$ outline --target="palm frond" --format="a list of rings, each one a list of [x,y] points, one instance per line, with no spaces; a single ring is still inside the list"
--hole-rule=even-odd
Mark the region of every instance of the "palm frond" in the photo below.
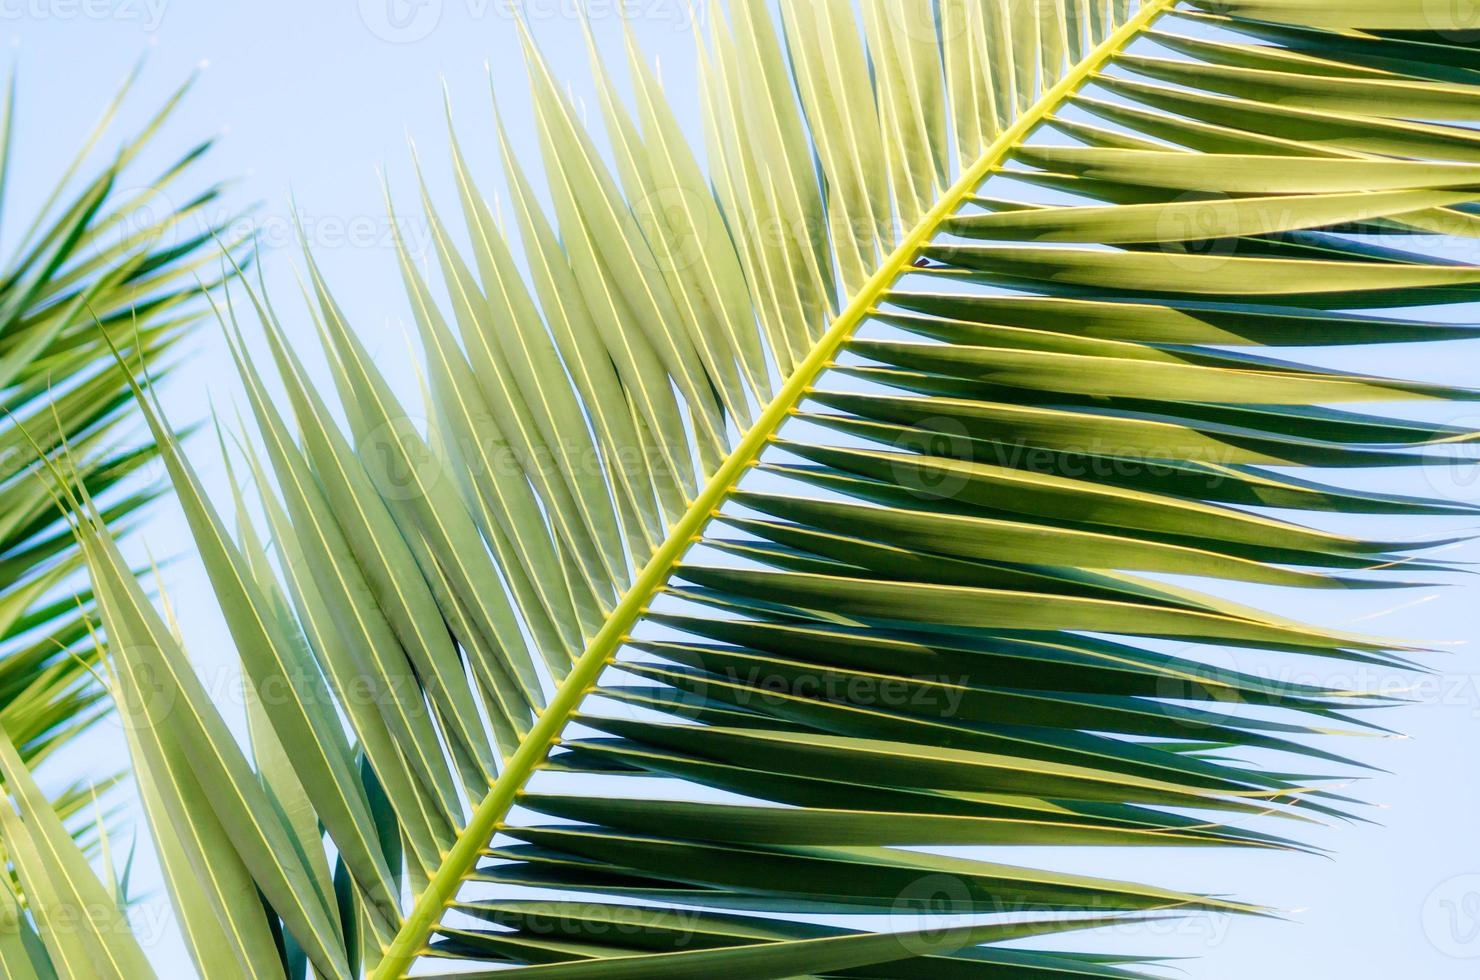
[[[1325,736],[1375,731],[1350,710],[1384,703],[1370,693],[1207,668],[1207,651],[1248,648],[1333,665],[1403,666],[1423,652],[1395,641],[1309,625],[1235,602],[1219,582],[1365,591],[1447,571],[1417,543],[1324,529],[1320,515],[1467,515],[1467,504],[1343,488],[1289,470],[1418,465],[1472,431],[1328,405],[1471,398],[1473,391],[1296,362],[1258,348],[1334,348],[1475,337],[1432,311],[1480,299],[1480,269],[1424,254],[1422,234],[1474,237],[1479,180],[1472,50],[1398,3],[917,0],[735,4],[700,44],[706,171],[629,37],[630,105],[594,56],[606,142],[591,133],[522,25],[545,178],[542,194],[499,128],[513,227],[503,225],[453,137],[453,173],[471,250],[461,250],[423,187],[445,302],[404,246],[399,259],[424,353],[425,427],[414,424],[308,257],[308,293],[339,404],[315,389],[275,310],[250,292],[285,400],[246,349],[238,296],[222,310],[262,448],[244,447],[275,555],[236,502],[233,536],[153,405],[139,394],[255,692],[250,763],[106,533],[80,520],[152,826],[197,965],[204,976],[398,977],[443,960],[462,977],[1144,977],[1153,960],[1025,949],[1013,941],[1167,912],[1261,910],[1231,899],[956,856],[951,845],[1299,848],[1304,824],[1352,811],[1333,778],[1351,767]],[[968,925],[929,932],[926,911],[964,917]]]
[[[193,146],[144,186],[121,190],[118,184],[154,137],[190,86],[183,86],[93,177],[77,181],[133,83],[132,75],[24,230],[10,236],[14,254],[0,272],[0,516],[0,724],[26,761],[35,766],[107,712],[107,694],[91,677],[100,659],[87,627],[96,612],[90,593],[76,596],[60,589],[84,567],[72,530],[57,511],[55,492],[36,472],[37,456],[71,455],[77,488],[102,501],[102,512],[118,533],[126,531],[161,489],[138,478],[153,457],[152,447],[131,441],[132,397],[107,345],[113,342],[136,365],[165,358],[203,308],[191,304],[211,235],[191,237],[219,195],[220,187],[192,190],[184,183],[210,143]],[[16,86],[10,79],[0,131],[0,195],[6,183],[14,136]],[[188,203],[162,211],[160,205],[187,193]]]

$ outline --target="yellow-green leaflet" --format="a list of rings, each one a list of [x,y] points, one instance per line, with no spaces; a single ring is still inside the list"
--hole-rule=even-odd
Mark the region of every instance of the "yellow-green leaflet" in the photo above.
[[[91,511],[81,533],[122,690],[156,679],[179,707],[131,739],[175,898],[221,911],[180,916],[203,972],[340,977],[875,977],[879,980],[1132,980],[1157,974],[1160,942],[1136,956],[1097,953],[1095,928],[1156,913],[1266,914],[1213,881],[1173,889],[1153,859],[1130,882],[1062,871],[1066,846],[1253,848],[1293,865],[1318,850],[1317,825],[1360,814],[1364,790],[1349,786],[1392,698],[1338,676],[1397,675],[1431,657],[1413,640],[1366,634],[1366,619],[1455,574],[1447,550],[1478,510],[1432,478],[1479,435],[1461,417],[1476,388],[1402,373],[1384,345],[1424,345],[1448,359],[1480,336],[1465,313],[1480,296],[1480,267],[1461,258],[1480,231],[1480,80],[1471,49],[1393,1],[1230,0],[1200,9],[1168,0],[772,0],[713,6],[694,27],[696,76],[650,60],[642,22],[510,20],[527,68],[528,106],[491,70],[497,105],[458,109],[449,160],[413,152],[414,185],[387,187],[410,356],[382,359],[349,313],[352,283],[306,249],[303,305],[236,282],[220,307],[251,418],[220,450],[246,462],[232,533],[201,489],[190,457],[142,390],[136,392],[200,548],[251,686],[247,757]],[[65,417],[109,412],[114,386],[84,383],[62,395]],[[554,45],[589,60],[591,86],[566,78]],[[304,365],[317,338],[329,387]],[[925,916],[943,911],[959,926],[931,935]],[[219,849],[217,874],[184,880]],[[425,227],[427,254],[401,228]]]

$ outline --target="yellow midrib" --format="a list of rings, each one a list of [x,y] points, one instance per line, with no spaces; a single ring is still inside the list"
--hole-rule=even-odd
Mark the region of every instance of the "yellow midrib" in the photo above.
[[[835,320],[805,360],[795,370],[675,524],[589,644],[479,806],[408,915],[371,976],[371,980],[394,980],[403,976],[413,964],[488,841],[493,837],[527,783],[641,616],[730,493],[862,321],[911,264],[945,218],[951,216],[1011,150],[1041,124],[1064,98],[1071,94],[1178,0],[1145,0],[1140,10],[1090,53],[999,136],[917,224]]]

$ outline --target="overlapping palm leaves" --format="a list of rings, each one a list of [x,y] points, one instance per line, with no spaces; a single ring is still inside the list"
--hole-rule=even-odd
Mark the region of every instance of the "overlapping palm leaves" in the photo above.
[[[1348,710],[1378,702],[1357,692],[1209,670],[1168,643],[1390,665],[1415,652],[1389,641],[1305,625],[1219,598],[1219,582],[1365,591],[1443,570],[1402,543],[1322,530],[1321,514],[1439,515],[1464,506],[1327,485],[1290,469],[1407,466],[1468,431],[1327,405],[1470,397],[1470,391],[1339,371],[1257,351],[1468,339],[1476,333],[1414,312],[1480,298],[1480,267],[1427,257],[1421,235],[1474,236],[1480,185],[1473,47],[1395,1],[1221,0],[1216,5],[787,0],[718,14],[699,49],[708,168],[701,168],[647,63],[629,44],[630,102],[596,59],[606,153],[525,35],[547,199],[500,128],[509,223],[489,206],[490,182],[452,145],[465,252],[424,191],[443,300],[405,248],[400,262],[424,354],[425,407],[401,405],[308,257],[308,319],[322,340],[347,432],[262,295],[238,295],[222,310],[259,438],[243,450],[267,520],[261,537],[239,498],[234,539],[144,392],[140,392],[254,690],[249,764],[106,533],[81,523],[146,806],[192,954],[203,976],[399,976],[409,970],[566,977],[1129,977],[1146,968],[1118,956],[1040,952],[1006,942],[1167,910],[1258,911],[1226,899],[993,862],[992,845],[1296,848],[1302,819],[1340,815],[1349,804],[1324,780],[1248,762],[1287,753],[1298,771],[1345,768],[1319,734],[1366,729]],[[101,930],[86,936],[97,974],[125,976]],[[921,931],[923,908],[967,917],[958,929]],[[261,325],[273,370],[253,360],[244,335]],[[35,916],[55,962],[73,938],[48,933],[44,904]]]
[[[0,277],[0,575],[0,726],[29,764],[36,765],[90,726],[107,708],[107,692],[92,679],[100,657],[87,626],[96,612],[90,597],[74,597],[62,587],[84,564],[70,527],[58,514],[52,489],[32,468],[37,453],[56,454],[68,449],[78,478],[120,534],[159,489],[137,478],[153,457],[152,446],[137,442],[128,379],[119,372],[104,334],[134,358],[147,357],[163,371],[163,359],[204,307],[193,300],[201,283],[196,269],[216,251],[201,219],[218,195],[218,188],[190,189],[190,174],[210,144],[197,144],[145,184],[129,185],[140,177],[136,158],[149,146],[185,91],[184,87],[90,179],[77,181],[131,87],[125,84],[72,162],[59,175],[53,192],[23,215],[6,215],[11,237],[12,256]],[[15,125],[16,89],[13,79],[6,91],[0,134],[0,196],[7,183]],[[53,802],[63,817],[92,813],[93,789],[79,784]]]

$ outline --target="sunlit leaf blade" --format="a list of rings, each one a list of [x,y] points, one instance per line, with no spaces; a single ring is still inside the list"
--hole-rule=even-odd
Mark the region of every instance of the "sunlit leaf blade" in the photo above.
[[[183,86],[105,161],[95,153],[134,82],[136,72],[126,80],[74,157],[55,175],[53,188],[16,209],[7,201],[6,228],[11,252],[0,264],[0,580],[0,733],[31,768],[64,751],[109,711],[109,695],[98,679],[103,654],[89,628],[98,610],[91,589],[75,595],[83,559],[64,513],[78,496],[90,496],[118,535],[129,532],[161,488],[147,476],[156,450],[131,427],[129,376],[149,360],[160,378],[168,374],[170,354],[205,307],[194,300],[203,280],[215,280],[203,263],[214,260],[212,238],[232,216],[220,213],[221,187],[190,185],[209,142],[190,147],[158,172],[142,173],[134,160],[162,141],[161,130],[190,85]],[[45,978],[81,967],[60,962],[51,932],[43,951],[35,923],[10,919],[18,901],[35,913],[41,897],[13,891],[10,871],[43,840],[33,814],[11,828],[31,834],[32,845],[10,847],[0,912],[6,919],[2,973]],[[0,134],[0,197],[4,197],[15,147],[36,125],[12,75],[6,88]],[[113,873],[105,828],[84,826],[78,818],[86,788],[72,787],[52,802],[85,852]],[[141,955],[122,964],[95,962],[82,973],[143,969]],[[41,458],[64,459],[65,490],[45,471]],[[41,884],[59,902],[84,893]],[[110,344],[120,349],[129,367],[120,372]],[[102,793],[116,780],[99,772],[97,792]],[[77,870],[70,856],[54,841],[56,855]],[[0,829],[0,854],[14,842]],[[107,801],[97,808],[110,819],[115,806]],[[77,885],[92,895],[96,881]]]
[[[0,829],[39,933],[62,972],[75,977],[94,976],[112,980],[153,975],[141,947],[124,922],[123,911],[117,907],[7,736],[0,732],[0,773],[7,795],[0,799]]]
[[[1474,502],[1352,486],[1347,474],[1439,465],[1477,436],[1469,426],[1403,418],[1397,403],[1472,401],[1475,389],[1352,369],[1346,348],[1476,339],[1455,311],[1480,298],[1480,267],[1442,255],[1433,235],[1470,243],[1479,231],[1480,147],[1467,49],[1393,3],[1229,0],[1205,15],[1169,2],[780,0],[718,11],[697,40],[704,154],[693,149],[633,26],[614,39],[581,24],[595,80],[594,126],[520,18],[536,136],[526,148],[493,116],[506,195],[454,137],[446,203],[433,168],[414,158],[430,253],[395,237],[423,405],[405,406],[309,250],[304,310],[282,315],[256,285],[235,288],[220,310],[255,425],[237,439],[267,524],[256,529],[245,493],[230,535],[158,411],[145,409],[259,701],[249,711],[250,766],[93,518],[82,531],[119,670],[163,669],[182,705],[135,745],[156,775],[149,809],[156,835],[213,797],[212,834],[237,862],[199,891],[234,922],[243,875],[256,884],[285,962],[329,976],[433,974],[442,958],[477,977],[1144,977],[1148,957],[1036,951],[1007,942],[1113,922],[1115,913],[1261,914],[1260,907],[1205,891],[1055,872],[1000,848],[1197,846],[1308,852],[1311,823],[1362,817],[1338,778],[1364,766],[1358,738],[1391,735],[1365,712],[1393,699],[1333,682],[1287,683],[1207,663],[1245,649],[1279,662],[1400,670],[1426,657],[1416,644],[1298,620],[1246,604],[1236,582],[1366,600],[1449,575],[1442,537],[1350,518],[1474,514]],[[200,925],[196,956],[246,961],[262,947],[256,918],[249,937]],[[920,941],[924,912],[971,917],[942,947]],[[299,338],[317,336],[334,396],[314,385]],[[199,835],[165,857],[177,870],[198,860]]]

